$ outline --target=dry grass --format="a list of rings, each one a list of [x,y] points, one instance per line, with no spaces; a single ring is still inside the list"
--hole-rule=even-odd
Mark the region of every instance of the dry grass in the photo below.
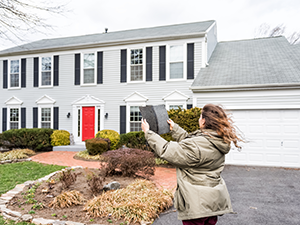
[[[85,200],[82,194],[79,192],[75,190],[72,191],[64,192],[59,195],[53,199],[53,200],[49,205],[49,207],[56,208],[64,208],[69,207],[73,205],[79,205],[83,204]]]
[[[22,159],[27,158],[33,155],[35,155],[35,152],[33,150],[27,149],[15,149],[7,152],[1,153],[0,154],[0,161],[9,160]]]
[[[81,151],[76,154],[76,156],[84,159],[100,160],[103,160],[103,157],[100,155],[94,155],[96,156],[89,155],[88,151],[86,150],[82,151]]]
[[[84,210],[87,211],[87,216],[92,217],[98,217],[102,218],[106,217],[110,214],[117,219],[122,219],[126,221],[133,222],[143,222],[141,221],[153,222],[157,218],[160,213],[172,206],[173,202],[173,195],[171,191],[164,189],[158,189],[153,182],[146,180],[136,180],[136,181],[126,187],[126,188],[113,191],[106,192],[99,196],[87,202],[84,207]]]

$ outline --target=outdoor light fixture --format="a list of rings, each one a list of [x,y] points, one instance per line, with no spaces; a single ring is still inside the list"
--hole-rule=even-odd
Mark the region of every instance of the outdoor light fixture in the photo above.
[[[108,113],[106,113],[105,116],[106,120],[108,117]]]
[[[68,118],[70,118],[70,114],[71,116],[70,112],[68,112],[67,117]]]

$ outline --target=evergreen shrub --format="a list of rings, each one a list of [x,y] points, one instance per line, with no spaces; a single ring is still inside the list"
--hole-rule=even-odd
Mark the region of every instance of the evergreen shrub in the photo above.
[[[41,150],[47,150],[51,148],[52,148],[51,143],[51,138],[50,138],[53,132],[53,129],[47,128],[33,128],[29,129],[27,128],[24,128],[20,129],[14,129],[8,130],[2,133],[2,142],[3,146],[10,149],[19,148],[21,149],[28,148],[36,151]]]
[[[129,148],[132,148],[146,150],[151,150],[149,146],[146,143],[145,135],[143,131],[136,131],[134,132],[130,132],[123,134],[120,135],[120,140],[118,146],[119,148],[123,146],[124,145]]]
[[[93,139],[88,139],[85,141],[86,145],[86,148],[89,154],[90,155],[94,156],[95,155],[101,154],[109,150],[110,146],[110,141],[109,139],[99,138],[91,138]]]
[[[119,141],[120,141],[120,137],[119,133],[113,130],[105,129],[107,130],[102,130],[98,132],[95,136],[95,138],[108,138],[111,142],[111,144],[110,149],[113,150],[117,149]]]
[[[154,175],[155,169],[155,158],[153,153],[149,151],[146,151],[139,149],[122,148],[117,150],[111,151],[106,152],[102,154],[103,158],[103,164],[100,169],[107,176],[120,175],[126,177],[133,177],[137,174],[145,177],[149,177]]]
[[[51,136],[51,145],[54,146],[70,145],[70,133],[68,131],[64,130],[54,130],[54,131]]]

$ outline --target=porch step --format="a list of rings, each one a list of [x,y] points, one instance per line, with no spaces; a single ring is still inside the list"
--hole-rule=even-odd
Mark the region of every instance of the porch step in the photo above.
[[[68,151],[77,152],[86,150],[85,144],[76,144],[74,145],[58,146],[54,146],[53,149],[53,151]]]

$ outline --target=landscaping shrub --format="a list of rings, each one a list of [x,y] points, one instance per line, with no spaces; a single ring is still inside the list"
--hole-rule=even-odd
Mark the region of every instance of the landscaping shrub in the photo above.
[[[2,133],[2,140],[3,146],[9,148],[9,149],[18,148],[28,148],[34,150],[44,150],[51,147],[51,140],[50,138],[53,132],[53,129],[47,128],[34,128],[30,129],[26,128],[21,128],[23,129],[14,129],[8,130]]]
[[[193,107],[195,108],[187,109],[172,109],[168,111],[169,118],[171,119],[181,127],[189,133],[195,131],[199,129],[199,120],[201,113],[201,108]]]
[[[93,139],[88,139],[85,141],[86,145],[86,148],[89,154],[90,155],[94,156],[95,155],[101,154],[109,150],[110,146],[110,139],[106,138],[107,139],[101,138],[91,138]]]
[[[98,132],[95,136],[95,138],[106,138],[110,139],[111,143],[110,149],[113,150],[114,150],[118,148],[118,144],[120,139],[120,137],[119,133],[113,130],[105,129],[107,130],[102,130]]]
[[[92,193],[95,194],[95,195],[100,193],[100,191],[103,187],[102,183],[105,181],[105,178],[103,178],[100,176],[96,176],[95,173],[94,173],[87,169],[85,169],[87,180],[88,185]]]
[[[77,178],[77,174],[76,173],[72,173],[72,170],[70,169],[65,170],[67,171],[63,171],[59,173],[59,179],[62,183],[62,185],[64,189],[67,188],[75,182]]]
[[[9,160],[21,159],[28,158],[30,156],[35,155],[35,152],[33,150],[27,149],[16,149],[6,152],[0,153],[0,161]]]
[[[68,131],[64,130],[54,130],[54,131],[51,136],[51,144],[52,146],[56,146],[69,145],[70,143],[70,133]]]
[[[104,157],[101,169],[105,176],[109,176],[118,175],[130,177],[134,176],[137,174],[147,177],[154,175],[155,167],[155,158],[153,153],[149,151],[145,151],[140,149],[135,149],[123,148],[125,149],[120,149],[113,151],[109,151],[102,154],[103,158]]]
[[[123,146],[124,145],[129,148],[133,148],[145,150],[151,150],[149,146],[146,142],[145,135],[143,131],[137,131],[135,132],[130,132],[123,134],[120,135],[120,140],[118,146],[119,148]]]
[[[83,196],[79,191],[73,190],[74,191],[64,192],[62,193],[53,199],[53,200],[49,205],[49,207],[56,208],[63,208],[70,207],[70,206],[83,204],[83,203],[85,200]]]
[[[105,192],[99,196],[96,197],[86,203],[83,210],[87,212],[87,216],[94,218],[99,217],[104,218],[110,215],[114,218],[134,223],[137,222],[141,224],[146,221],[150,224],[159,216],[159,214],[173,205],[173,196],[172,191],[164,189],[158,189],[152,181],[142,180],[139,179],[129,185],[125,188],[113,191]]]

